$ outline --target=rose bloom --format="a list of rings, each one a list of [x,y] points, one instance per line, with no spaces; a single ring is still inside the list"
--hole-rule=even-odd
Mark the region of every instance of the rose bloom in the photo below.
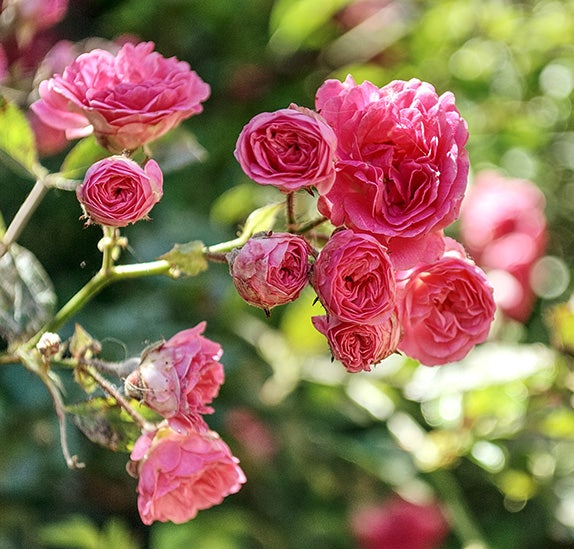
[[[449,527],[445,517],[440,508],[437,504],[418,505],[395,497],[385,503],[359,509],[351,516],[351,528],[357,542],[357,549],[439,549],[449,532]]]
[[[303,237],[287,233],[274,233],[257,235],[249,239],[243,247],[228,254],[230,273],[238,293],[247,303],[268,311],[275,306],[285,304],[296,299],[309,281],[310,264],[309,257],[313,254],[313,250]]]
[[[138,497],[138,508],[143,524],[150,525],[155,521],[179,523],[187,522],[195,517],[199,511],[221,503],[225,497],[238,491],[246,480],[244,473],[229,448],[216,432],[210,430],[199,422],[188,422],[183,418],[172,424],[163,425],[154,433],[143,434],[136,442],[127,468],[129,473],[139,478],[137,487]]]
[[[19,23],[26,23],[33,27],[34,31],[45,29],[54,25],[62,20],[66,14],[68,7],[68,0],[4,0],[2,3],[2,11],[9,9],[15,9],[15,16]]]
[[[146,350],[142,355],[139,366],[125,379],[126,394],[142,401],[150,408],[167,418],[177,415],[195,413],[212,413],[213,409],[209,405],[217,395],[224,380],[224,369],[219,360],[224,352],[220,345],[202,336],[206,326],[204,321],[193,328],[181,331],[168,340]]]
[[[469,167],[468,155],[465,147],[468,137],[467,125],[456,108],[453,93],[447,92],[439,97],[430,84],[414,79],[407,81],[394,81],[379,89],[368,81],[358,86],[350,76],[345,81],[327,80],[319,89],[316,96],[316,108],[334,129],[338,140],[338,161],[335,181],[328,191],[323,193],[318,208],[336,226],[344,225],[359,231],[373,233],[384,238],[401,237],[413,238],[444,228],[457,218],[466,186]]]
[[[163,175],[157,163],[153,160],[148,160],[143,169],[134,161],[123,156],[112,156],[99,161],[92,165],[87,171],[81,185],[76,188],[76,194],[89,221],[109,226],[122,227],[145,218],[156,203],[161,199],[163,192]]]
[[[318,115],[310,110],[293,105],[289,108],[258,114],[244,127],[239,136],[234,154],[246,175],[259,184],[274,186],[286,193],[309,187],[328,188],[334,177],[334,157],[336,146],[336,137],[330,126]]]
[[[319,255],[312,269],[311,283],[321,302],[329,314],[347,322],[376,324],[388,319],[395,306],[395,281],[393,267],[385,247],[370,235],[358,233],[345,229],[333,233]]]
[[[398,349],[429,367],[459,360],[466,356],[473,346],[484,341],[488,335],[495,310],[492,287],[483,271],[468,258],[462,245],[450,238],[446,238],[446,251],[441,259],[431,264],[421,264],[411,271],[398,274],[397,300],[403,337]]]
[[[48,124],[65,131],[68,139],[83,137],[94,133],[101,145],[113,152],[135,149],[162,136],[185,119],[202,111],[201,103],[209,97],[210,88],[186,63],[175,58],[165,58],[153,50],[153,42],[135,44],[125,43],[116,55],[101,49],[96,49],[81,55],[59,75],[41,82],[39,88],[40,99],[30,106]]]
[[[315,328],[327,338],[333,358],[341,362],[348,372],[354,373],[362,371],[371,371],[371,366],[386,358],[396,351],[401,337],[401,330],[396,315],[392,314],[388,319],[376,324],[353,323],[341,320],[332,316],[316,316],[311,318]]]

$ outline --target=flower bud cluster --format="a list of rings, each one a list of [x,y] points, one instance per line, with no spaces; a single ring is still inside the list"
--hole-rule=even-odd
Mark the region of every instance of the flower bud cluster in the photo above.
[[[270,241],[303,241],[303,237],[294,235],[268,235],[264,246],[259,236],[229,256],[231,273],[240,295],[249,303],[267,310],[296,298],[306,283],[306,275],[326,313],[312,318],[313,326],[327,338],[332,354],[351,372],[367,370],[399,349],[429,367],[458,360],[487,337],[495,310],[491,287],[484,273],[468,257],[461,245],[445,237],[442,230],[458,218],[467,183],[469,160],[465,147],[468,137],[467,124],[456,108],[452,92],[439,96],[431,85],[420,80],[394,81],[379,89],[367,80],[358,86],[350,75],[345,81],[327,80],[316,92],[315,111],[291,105],[289,109],[257,115],[241,130],[234,153],[246,175],[259,184],[276,186],[283,193],[305,190],[318,193],[317,210],[335,227],[323,247],[310,253],[301,242],[297,261]],[[290,289],[295,280],[297,291]]]

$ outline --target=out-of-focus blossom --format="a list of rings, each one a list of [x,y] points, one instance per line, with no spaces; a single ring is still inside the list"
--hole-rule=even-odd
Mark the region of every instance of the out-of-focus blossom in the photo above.
[[[260,234],[249,239],[243,247],[228,254],[228,259],[231,276],[239,294],[247,303],[268,311],[275,306],[285,304],[296,299],[309,281],[309,274],[311,267],[310,261],[313,251],[305,239],[300,236],[287,233]]]
[[[96,49],[81,55],[60,74],[41,82],[39,88],[40,99],[32,104],[31,108],[48,124],[66,131],[67,138],[72,139],[94,134],[102,146],[113,152],[135,149],[162,136],[185,119],[202,111],[202,102],[209,98],[210,88],[185,62],[173,58],[165,58],[153,50],[154,45],[151,41],[136,44],[125,43],[116,55],[104,50]]]
[[[164,422],[155,433],[145,433],[137,440],[130,457],[132,461],[127,465],[128,472],[138,478],[138,509],[143,523],[149,525],[156,521],[180,524],[193,519],[199,511],[221,503],[225,497],[238,491],[246,480],[243,472],[229,448],[216,432],[209,430],[202,421],[188,421],[181,418],[170,423]]]
[[[529,273],[532,266],[544,253],[548,239],[546,218],[544,213],[545,199],[539,188],[533,183],[527,180],[507,177],[491,169],[478,173],[461,210],[460,228],[462,241],[477,263],[488,272],[493,272],[492,280],[495,284],[495,297],[502,310],[506,315],[519,321],[525,321],[530,315],[535,298],[529,282]]]
[[[400,498],[396,497],[384,503],[358,509],[351,517],[351,529],[357,542],[357,549],[439,549],[449,532],[449,527],[444,515],[439,506],[435,503],[422,505],[414,504]]]
[[[219,360],[223,353],[221,345],[202,336],[207,323],[202,322],[193,328],[181,331],[168,340],[150,348],[143,354],[140,364],[125,380],[126,393],[143,401],[146,405],[166,418],[180,415],[212,413],[213,409],[209,405],[217,395],[224,380],[224,369]]]
[[[97,223],[104,225],[122,227],[145,218],[156,203],[161,199],[163,192],[163,175],[157,163],[153,160],[148,160],[143,168],[132,160],[123,156],[111,156],[95,163],[87,171],[81,185],[76,188],[76,193],[89,222]]]
[[[278,451],[278,444],[273,432],[254,412],[248,409],[238,408],[233,408],[227,413],[225,422],[227,430],[231,432],[233,436],[242,446],[243,452],[252,457],[254,461],[265,463],[272,459]]]
[[[409,356],[428,366],[435,366],[462,359],[477,344],[482,342],[487,338],[494,315],[495,307],[492,288],[485,274],[467,255],[462,245],[450,238],[446,238],[446,251],[441,259],[431,264],[421,264],[411,270],[398,275],[397,300],[403,333],[399,349]]]
[[[262,185],[272,185],[286,193],[313,187],[328,189],[334,178],[334,166],[336,143],[336,137],[330,126],[316,113],[310,110],[293,105],[289,108],[258,114],[244,127],[239,136],[234,154],[243,170],[252,180]]]
[[[57,153],[63,150],[69,143],[63,130],[59,130],[44,123],[33,111],[29,110],[27,113],[27,117],[34,134],[37,150],[41,156],[49,156]]]

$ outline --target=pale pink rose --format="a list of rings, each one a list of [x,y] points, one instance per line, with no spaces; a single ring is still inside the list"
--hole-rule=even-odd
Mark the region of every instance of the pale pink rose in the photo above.
[[[153,42],[135,44],[125,43],[116,55],[101,49],[96,49],[81,55],[59,75],[40,83],[39,90],[41,99],[32,104],[32,108],[48,124],[65,131],[69,139],[83,137],[94,133],[100,144],[114,152],[133,150],[160,137],[176,126],[183,120],[202,111],[201,103],[209,97],[210,88],[186,63],[175,58],[165,58],[153,50]]]
[[[403,337],[398,348],[409,356],[428,366],[440,365],[462,359],[477,344],[482,342],[487,338],[494,315],[495,307],[492,287],[485,274],[467,255],[462,245],[450,238],[445,238],[446,249],[442,258],[430,264],[421,264],[409,271],[398,274],[397,300],[399,308],[399,316],[403,331]]]
[[[285,304],[296,299],[309,281],[309,273],[311,268],[310,259],[314,251],[303,237],[287,233],[259,234],[249,239],[243,247],[232,252],[227,256],[231,275],[236,288],[239,294],[247,303],[268,311],[275,306]]]
[[[320,116],[310,110],[293,105],[289,108],[258,114],[244,127],[239,136],[234,154],[246,175],[259,184],[275,186],[283,192],[287,193],[306,188],[314,187],[327,189],[333,181],[336,139],[332,129]]]
[[[358,233],[345,229],[333,233],[319,255],[312,269],[311,283],[321,302],[329,314],[347,322],[375,324],[386,320],[395,308],[395,279],[392,263],[385,247],[370,235]]]
[[[229,448],[216,432],[210,430],[206,427],[180,420],[173,424],[164,424],[154,433],[143,434],[136,443],[130,457],[132,461],[128,465],[128,472],[138,478],[138,509],[143,523],[149,525],[156,521],[180,524],[193,519],[199,511],[221,503],[226,496],[238,492],[246,478],[236,459],[231,453]]]
[[[401,329],[395,314],[391,314],[386,320],[376,324],[354,323],[341,320],[333,316],[315,316],[311,318],[315,328],[327,338],[333,358],[341,362],[349,372],[354,373],[362,371],[370,371],[371,367],[389,356],[397,350],[401,335]]]
[[[351,515],[351,529],[357,542],[357,549],[439,549],[447,536],[449,531],[449,525],[439,505],[435,503],[421,505],[412,503],[398,497],[394,497],[381,504],[360,508]]]
[[[87,171],[81,185],[76,188],[76,194],[88,219],[88,222],[111,226],[122,227],[146,218],[153,206],[161,199],[163,192],[163,175],[157,163],[153,160],[148,160],[143,168],[132,160],[123,156],[111,156],[95,163]]]
[[[181,331],[168,340],[154,346],[143,352],[139,366],[125,379],[125,389],[127,394],[142,401],[150,408],[167,418],[179,415],[212,413],[213,409],[209,405],[217,395],[224,380],[224,369],[219,360],[224,352],[220,345],[202,336],[206,326],[204,321],[193,328]]]
[[[467,124],[456,108],[453,93],[447,92],[439,97],[431,84],[414,79],[407,81],[394,81],[379,89],[367,81],[357,86],[349,75],[345,82],[329,80],[317,91],[316,108],[334,129],[339,143],[335,182],[327,192],[323,193],[318,209],[335,224],[378,235],[384,239],[396,237],[413,238],[444,228],[457,218],[467,182],[469,162],[465,146],[468,136]]]

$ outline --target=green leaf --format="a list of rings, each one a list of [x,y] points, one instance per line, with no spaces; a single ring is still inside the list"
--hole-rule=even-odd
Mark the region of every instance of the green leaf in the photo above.
[[[271,203],[255,210],[249,215],[245,223],[241,232],[241,237],[245,242],[253,235],[260,232],[266,232],[272,230],[278,214],[285,206],[283,202],[279,203]]]
[[[78,142],[70,151],[65,158],[61,166],[59,176],[64,179],[82,179],[86,171],[92,164],[109,156],[109,153],[97,143],[95,137],[90,136]]]
[[[174,270],[183,275],[190,276],[194,276],[208,269],[208,264],[205,258],[204,253],[205,245],[200,241],[192,241],[185,244],[175,244],[172,250],[159,257],[169,262]]]
[[[140,436],[140,429],[126,412],[111,398],[99,397],[79,404],[69,406],[65,409],[70,413],[75,424],[89,440],[113,451],[130,452],[135,441]],[[133,401],[133,406],[138,406],[137,401]]]
[[[6,100],[4,97],[0,96],[0,126],[2,130],[0,133],[0,158],[8,165],[16,170],[22,175],[33,180],[37,179],[36,175],[41,167],[38,161],[38,157],[35,144],[35,138],[32,130],[23,112],[14,104]]]
[[[134,541],[134,537],[124,522],[118,519],[114,518],[106,522],[102,530],[100,537],[100,548],[138,549],[138,544]]]
[[[549,329],[550,335],[553,345],[559,349],[574,355],[574,308],[571,301],[559,304],[551,308],[545,317],[545,322]]]
[[[0,260],[0,334],[10,342],[20,339],[24,339],[34,334],[52,317],[56,302],[56,297],[51,280],[35,256],[28,250],[16,244],[12,244],[10,248]]]
[[[199,143],[193,134],[181,126],[178,126],[159,139],[147,145],[152,157],[158,162],[164,174],[181,169],[194,163],[200,162],[205,160],[207,156],[207,152]]]
[[[39,531],[40,540],[46,545],[51,547],[81,549],[100,549],[99,540],[99,534],[96,526],[87,518],[80,516],[72,516],[67,520],[41,527]]]

